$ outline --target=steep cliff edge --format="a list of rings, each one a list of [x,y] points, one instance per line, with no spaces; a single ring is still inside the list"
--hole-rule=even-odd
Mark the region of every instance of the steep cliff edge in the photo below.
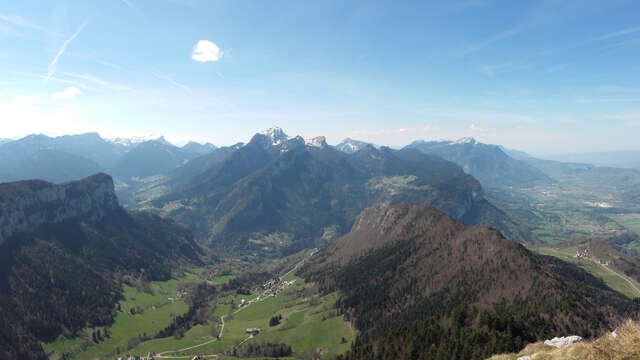
[[[118,205],[111,176],[99,174],[78,181],[57,185],[37,180],[0,184],[0,216],[2,236],[0,247],[0,359],[46,359],[40,343],[54,340],[61,334],[72,336],[81,334],[86,327],[107,326],[113,322],[117,302],[122,299],[121,276],[128,275],[144,281],[167,280],[177,267],[201,265],[204,252],[194,240],[189,230],[173,221],[148,213],[127,211]]]
[[[100,173],[81,180],[60,184],[55,184],[40,180],[34,180],[0,184],[0,244],[14,234],[22,232],[29,232],[44,224],[51,223],[59,223],[65,220],[80,216],[92,220],[100,220],[107,212],[115,210],[119,207],[112,178],[108,175]]]

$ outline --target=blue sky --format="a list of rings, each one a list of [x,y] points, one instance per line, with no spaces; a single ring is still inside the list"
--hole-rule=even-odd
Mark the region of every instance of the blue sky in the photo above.
[[[469,0],[436,2],[418,1],[221,1],[176,0],[22,1],[0,3],[0,138],[20,137],[30,133],[63,134],[97,131],[106,137],[164,134],[169,140],[180,143],[191,139],[225,145],[248,140],[255,132],[277,124],[290,134],[311,137],[324,134],[330,144],[349,137],[398,147],[417,139],[454,139],[466,136],[538,154],[630,149],[640,149],[640,3],[631,1],[495,1]]]

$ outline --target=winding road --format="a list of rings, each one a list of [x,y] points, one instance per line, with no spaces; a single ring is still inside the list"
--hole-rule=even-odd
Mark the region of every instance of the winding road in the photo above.
[[[165,351],[161,353],[156,354],[154,358],[163,359],[191,359],[196,355],[169,355],[172,354],[191,350],[210,344],[221,339],[222,339],[225,324],[224,320],[229,314],[220,316],[221,328],[218,337],[196,345],[181,349]],[[309,255],[297,263],[294,267],[284,274],[279,277],[281,281],[288,275],[294,271],[306,260],[316,254],[318,250],[314,249]],[[247,308],[254,303],[260,302],[266,299],[264,292],[262,295],[248,301],[246,305],[231,313],[235,314]],[[210,355],[197,355],[201,358],[218,358],[218,354],[212,354]],[[236,348],[252,338],[254,338],[252,334],[233,348]]]
[[[638,297],[640,297],[640,288],[637,287],[626,275],[622,275],[615,271],[611,269],[607,266],[599,262],[600,261],[592,260],[595,262],[599,264],[608,271],[616,275],[624,280],[629,284],[631,288],[635,290]]]

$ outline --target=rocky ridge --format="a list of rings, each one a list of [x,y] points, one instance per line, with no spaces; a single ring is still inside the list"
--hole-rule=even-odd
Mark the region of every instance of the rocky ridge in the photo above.
[[[0,184],[0,244],[14,234],[22,232],[28,232],[46,223],[58,223],[71,218],[82,216],[92,220],[100,220],[108,211],[116,209],[119,205],[115,193],[113,179],[108,175],[100,173],[81,180],[60,184],[55,184],[40,180],[34,180]]]

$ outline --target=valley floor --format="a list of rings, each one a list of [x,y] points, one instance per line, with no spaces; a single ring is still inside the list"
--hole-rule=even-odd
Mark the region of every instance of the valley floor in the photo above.
[[[274,296],[265,296],[269,293],[262,289],[255,289],[248,295],[229,294],[218,298],[210,304],[214,310],[205,324],[192,327],[180,338],[174,337],[151,339],[156,333],[169,325],[175,316],[184,314],[189,308],[180,297],[171,302],[166,300],[176,295],[178,282],[197,280],[197,272],[189,273],[183,277],[165,282],[152,284],[154,295],[137,291],[131,287],[126,287],[126,300],[120,303],[122,312],[118,313],[114,324],[100,342],[92,341],[92,330],[88,330],[85,336],[72,339],[62,338],[53,343],[43,345],[51,359],[61,358],[66,352],[71,360],[93,358],[113,359],[130,354],[146,355],[150,352],[156,354],[154,358],[179,359],[190,359],[196,355],[209,357],[224,358],[233,353],[233,348],[240,348],[252,342],[262,342],[283,343],[291,346],[294,354],[300,355],[306,352],[319,351],[326,354],[337,354],[345,352],[355,337],[355,331],[337,313],[334,305],[338,297],[336,293],[320,297],[312,284],[305,283],[303,279],[296,277],[292,270],[281,277],[281,284],[289,284]],[[282,315],[281,324],[270,327],[269,320],[276,315]],[[130,309],[138,307],[145,309],[141,314],[131,315]],[[255,336],[247,333],[248,328],[260,328],[260,333]],[[230,276],[213,278],[214,282],[230,281]]]

